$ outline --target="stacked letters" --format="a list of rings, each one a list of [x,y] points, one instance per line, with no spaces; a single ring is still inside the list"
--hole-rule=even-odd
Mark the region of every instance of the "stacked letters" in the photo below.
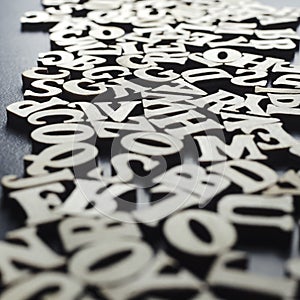
[[[148,299],[212,300],[217,299],[276,299],[291,300],[300,298],[300,267],[298,231],[300,211],[300,148],[298,119],[300,115],[300,67],[291,64],[298,47],[300,37],[296,31],[300,14],[300,9],[284,8],[279,10],[253,1],[212,0],[41,0],[44,10],[27,12],[21,19],[23,30],[48,30],[52,51],[38,54],[37,66],[22,73],[24,100],[7,106],[8,124],[29,134],[32,141],[32,153],[24,156],[25,174],[22,179],[10,174],[1,180],[9,207],[24,221],[23,227],[8,233],[5,241],[0,241],[1,300],[45,299],[74,300],[108,299],[113,300]],[[249,255],[253,247],[266,250],[279,249],[285,258],[281,277],[251,270]]]

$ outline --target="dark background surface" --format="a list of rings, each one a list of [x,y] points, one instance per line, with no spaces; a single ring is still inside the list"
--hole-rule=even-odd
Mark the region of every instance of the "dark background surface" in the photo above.
[[[15,134],[6,129],[6,106],[12,103],[23,99],[21,88],[22,87],[21,76],[22,71],[26,70],[36,65],[37,57],[39,52],[48,51],[50,47],[49,37],[47,33],[37,32],[21,32],[20,18],[27,10],[41,10],[41,6],[38,0],[1,0],[0,17],[1,22],[0,31],[0,55],[1,59],[0,68],[0,103],[1,129],[0,133],[1,145],[0,162],[1,160],[0,176],[7,174],[15,174],[22,175],[23,169],[23,163],[22,156],[26,153],[30,153],[30,143],[18,134]]]
[[[50,50],[50,43],[47,33],[39,32],[21,32],[20,18],[24,12],[31,10],[42,10],[39,0],[1,0],[0,18],[1,22],[0,31],[0,105],[0,138],[1,142],[0,161],[1,165],[0,170],[0,177],[11,174],[22,176],[24,170],[23,161],[23,155],[31,153],[31,143],[22,132],[22,129],[17,131],[7,127],[6,110],[6,106],[12,103],[23,99],[21,76],[22,71],[26,70],[36,65],[38,53]],[[250,268],[256,272],[276,276],[283,276],[284,259],[289,258],[279,253],[267,251],[260,249],[246,249],[250,254]],[[12,216],[10,211],[2,207],[0,210],[0,239],[4,238],[6,232],[18,226],[18,221]],[[283,1],[261,0],[262,3],[279,7],[284,6],[300,6],[299,0],[287,0]],[[292,255],[299,255],[297,243],[298,235],[296,231],[294,242],[295,246],[291,246]]]

